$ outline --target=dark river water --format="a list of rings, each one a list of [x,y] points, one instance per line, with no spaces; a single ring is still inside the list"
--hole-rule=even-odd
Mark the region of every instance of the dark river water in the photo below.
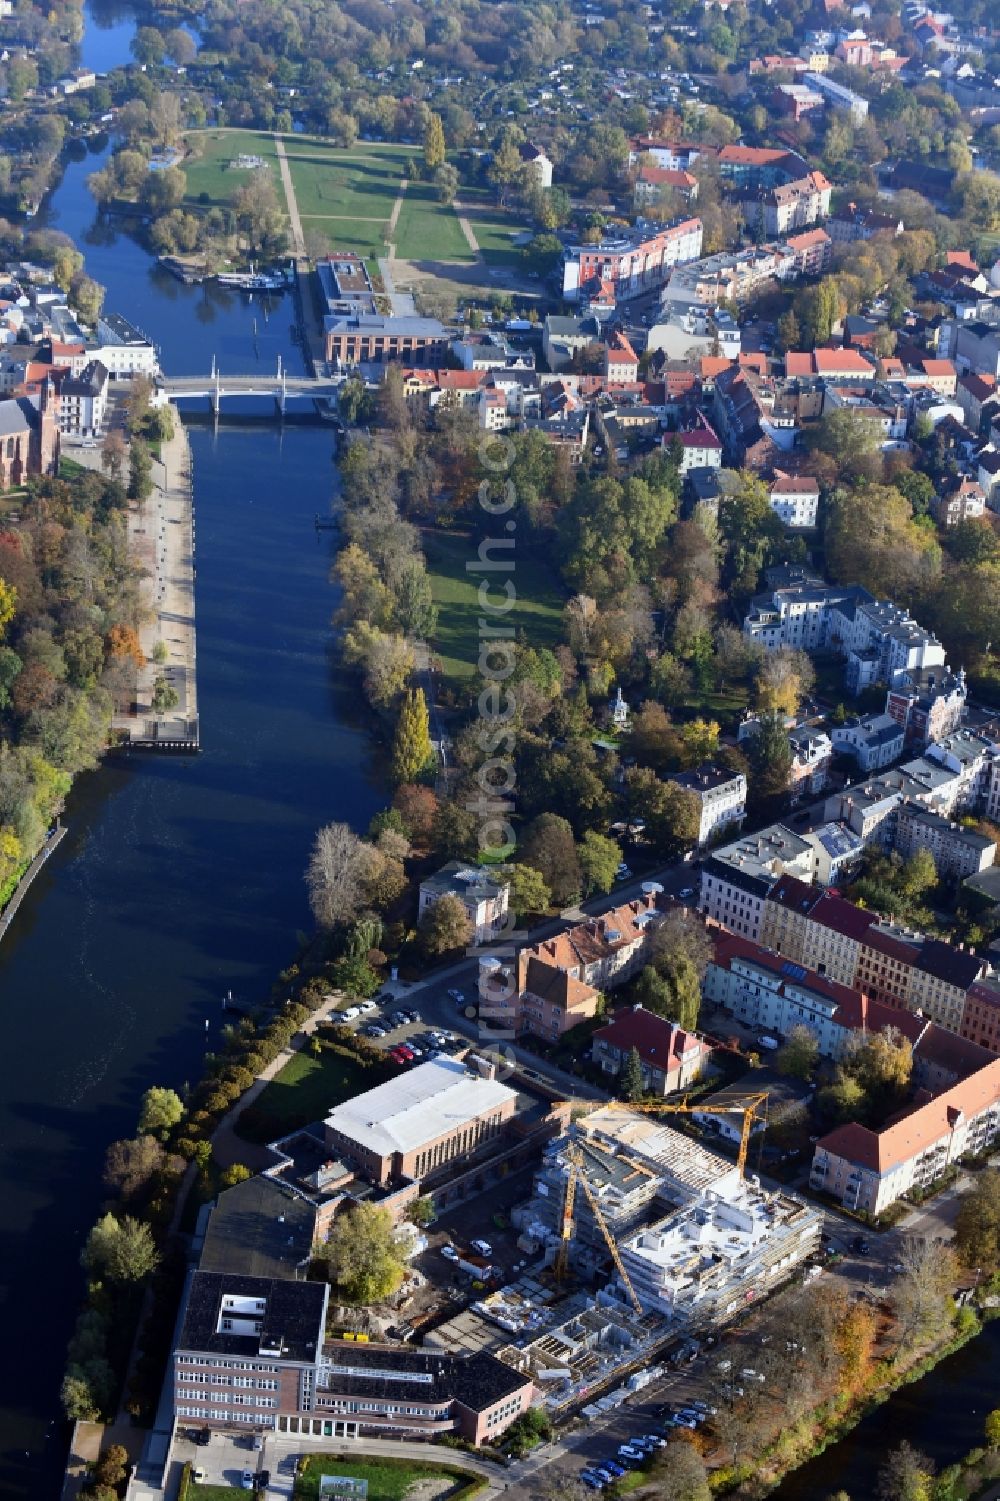
[[[347,818],[361,828],[382,801],[369,738],[354,716],[352,691],[338,676],[329,655],[331,533],[314,530],[314,514],[328,512],[334,473],[329,428],[191,428],[197,523],[198,672],[203,751],[198,757],[117,760],[79,781],[65,814],[70,833],[32,888],[0,949],[0,985],[5,1065],[0,1072],[0,1320],[8,1356],[0,1364],[0,1497],[56,1498],[67,1435],[58,1420],[58,1393],[67,1339],[82,1291],[78,1248],[100,1208],[102,1157],[107,1142],[133,1132],[140,1093],[152,1083],[180,1084],[197,1076],[206,1040],[221,1024],[220,997],[230,987],[243,998],[264,995],[310,921],[302,876],[315,829],[333,818]],[[259,304],[163,278],[143,249],[97,230],[84,179],[99,158],[70,165],[45,217],[81,244],[91,273],[109,289],[107,305],[141,325],[160,346],[164,368],[173,374],[208,371],[213,353],[229,371],[273,370],[279,352],[291,371],[302,367],[290,338],[291,301],[278,299],[266,322]],[[121,25],[97,36],[121,53]]]

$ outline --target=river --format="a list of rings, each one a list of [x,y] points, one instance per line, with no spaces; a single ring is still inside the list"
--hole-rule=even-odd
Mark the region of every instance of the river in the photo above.
[[[100,1209],[102,1157],[108,1141],[134,1132],[138,1098],[151,1083],[178,1085],[197,1076],[206,1041],[221,1024],[220,997],[229,986],[241,997],[263,996],[309,922],[303,874],[313,833],[325,821],[346,817],[362,828],[383,799],[368,737],[355,716],[352,688],[339,679],[329,656],[331,538],[313,528],[314,513],[328,511],[333,476],[331,434],[326,428],[224,427],[218,432],[192,428],[198,556],[198,664],[203,753],[191,758],[116,759],[77,782],[66,811],[70,834],[34,883],[0,951],[0,984],[5,1066],[0,1075],[0,1306],[8,1356],[0,1365],[0,1496],[46,1501],[58,1495],[67,1432],[59,1421],[58,1392],[67,1340],[83,1289],[77,1261],[81,1241]],[[290,338],[291,302],[280,300],[266,325],[260,307],[228,294],[187,287],[159,273],[147,253],[125,237],[90,233],[95,214],[84,185],[94,157],[70,165],[43,218],[72,235],[86,252],[89,271],[109,288],[107,305],[141,325],[160,346],[165,368],[178,374],[207,371],[214,353],[229,371],[272,371],[279,352],[290,370],[302,368]]]

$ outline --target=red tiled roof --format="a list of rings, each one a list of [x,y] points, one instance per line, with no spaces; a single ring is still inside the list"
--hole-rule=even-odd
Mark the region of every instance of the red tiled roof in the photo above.
[[[665,436],[668,443],[674,439],[678,439],[684,448],[722,448],[722,444],[712,429],[708,427],[700,427]]]
[[[636,1048],[643,1062],[670,1072],[679,1065],[685,1053],[694,1050],[710,1051],[709,1046],[700,1038],[640,1006],[624,1008],[616,1011],[610,1024],[596,1031],[592,1040],[608,1043],[624,1052]]]
[[[650,186],[662,186],[688,190],[697,186],[697,179],[685,170],[667,168],[651,165],[642,167],[639,173],[639,181]]]
[[[724,370],[729,368],[734,362],[724,356],[702,356],[700,360],[700,373],[702,378],[713,378]]]
[[[739,145],[726,145],[719,153],[720,162],[758,166],[772,165],[789,155],[785,150],[769,148],[755,148]]]
[[[830,237],[824,229],[817,227],[786,239],[786,244],[795,251],[799,252],[810,248],[814,245],[829,242]]]
[[[781,471],[776,471],[775,477],[770,486],[770,494],[819,494],[819,485],[815,478],[804,475],[790,475]]]
[[[812,353],[792,351],[785,354],[786,375],[790,377],[797,376],[807,376],[813,373]]]
[[[873,373],[873,366],[859,351],[851,349],[834,349],[818,348],[813,351],[814,368],[817,374],[846,372],[869,375]]]
[[[944,375],[955,376],[956,368],[953,362],[949,359],[928,358],[921,361],[922,368],[927,375]]]
[[[840,1127],[820,1140],[819,1149],[881,1174],[911,1159],[948,1134],[961,1116],[973,1117],[1000,1100],[1000,1059],[996,1059],[925,1104],[915,1108],[891,1125],[879,1132],[854,1124]]]

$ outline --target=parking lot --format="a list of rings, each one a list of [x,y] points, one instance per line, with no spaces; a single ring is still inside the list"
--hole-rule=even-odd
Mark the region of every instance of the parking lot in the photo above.
[[[345,1025],[374,1043],[402,1064],[418,1063],[435,1054],[454,1052],[467,1045],[469,1041],[441,1023],[424,1015],[417,1003],[390,993],[384,992],[373,1000],[360,1002],[330,1017],[332,1022]]]
[[[224,1485],[240,1489],[257,1490],[261,1473],[268,1468],[266,1453],[268,1440],[263,1437],[257,1441],[262,1445],[257,1449],[253,1448],[255,1440],[253,1434],[232,1434],[212,1431],[207,1445],[196,1443],[192,1436],[198,1430],[186,1427],[179,1430],[173,1451],[173,1459],[191,1463],[194,1475],[203,1474],[199,1483],[209,1485]],[[276,1495],[281,1493],[269,1484],[267,1493]],[[251,1476],[251,1483],[244,1485],[244,1476]]]

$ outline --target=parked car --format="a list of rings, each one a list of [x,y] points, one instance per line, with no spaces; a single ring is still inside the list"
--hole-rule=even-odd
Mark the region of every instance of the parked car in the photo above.
[[[771,1036],[765,1034],[757,1037],[757,1043],[759,1047],[767,1051],[777,1051],[780,1045],[777,1039]]]
[[[493,1252],[491,1244],[483,1238],[471,1240],[471,1248],[479,1255],[485,1257],[492,1256]]]
[[[441,1255],[450,1261],[456,1262],[460,1259],[459,1254],[455,1247],[450,1244],[444,1244],[441,1248]]]
[[[392,1013],[389,1019],[393,1027],[400,1027],[406,1024],[407,1020],[407,1016],[402,1011],[397,1011]]]
[[[633,874],[630,867],[623,863],[618,866],[616,873],[616,880],[620,882],[630,880]]]
[[[263,1436],[260,1434],[253,1434],[251,1437],[251,1447],[254,1452],[258,1452],[262,1450],[263,1446]]]
[[[448,989],[447,996],[458,1004],[464,1004],[464,1000],[465,998],[463,992],[457,989]]]
[[[207,1479],[207,1473],[203,1467],[199,1466],[192,1467],[191,1475],[192,1479],[195,1484],[204,1484]]]
[[[695,891],[693,887],[688,886],[683,888],[679,891],[679,898],[686,900],[695,896]]]
[[[601,1462],[603,1466],[610,1470],[616,1478],[622,1478],[627,1472],[625,1468],[612,1460],[608,1459]]]
[[[338,1014],[341,1021],[348,1021],[357,1018],[360,1014],[360,1008],[356,1006],[350,1006]]]
[[[862,1256],[867,1256],[870,1252],[871,1248],[870,1244],[865,1237],[859,1235],[854,1237],[852,1244],[852,1249],[858,1254]]]
[[[375,1001],[369,999],[359,1003],[358,1010],[364,1014],[369,1014],[373,1012],[377,1009]]]
[[[241,1482],[241,1486],[244,1490],[248,1490],[252,1491],[255,1487],[255,1479],[254,1472],[246,1468],[242,1473]]]
[[[603,1489],[606,1482],[602,1477],[592,1470],[586,1469],[580,1472],[579,1478],[584,1485],[591,1489],[598,1490]]]
[[[400,1043],[395,1050],[407,1061],[413,1061],[416,1055],[414,1050],[405,1043]]]
[[[211,1438],[211,1430],[206,1426],[197,1431],[195,1435],[195,1442],[200,1446],[208,1446]]]
[[[257,1488],[260,1492],[266,1491],[270,1484],[270,1474],[269,1470],[265,1469],[259,1472],[256,1478]]]

